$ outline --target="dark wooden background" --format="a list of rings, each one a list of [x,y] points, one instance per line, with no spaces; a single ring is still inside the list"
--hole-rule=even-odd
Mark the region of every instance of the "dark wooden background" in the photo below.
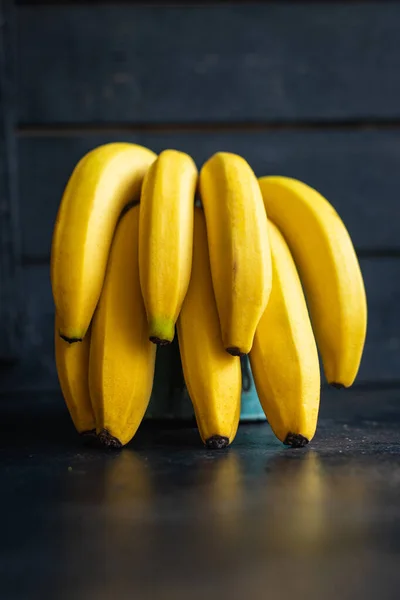
[[[101,143],[116,140],[130,140],[159,151],[169,146],[189,152],[199,165],[216,150],[229,150],[245,156],[258,175],[277,174],[296,176],[318,189],[331,201],[346,222],[358,252],[368,294],[369,324],[367,343],[357,386],[386,387],[400,384],[400,2],[205,3],[201,6],[178,3],[173,6],[129,3],[42,3],[1,1],[1,67],[0,290],[0,390],[58,390],[53,355],[53,311],[49,280],[49,253],[53,223],[60,198],[70,172],[83,153]]]

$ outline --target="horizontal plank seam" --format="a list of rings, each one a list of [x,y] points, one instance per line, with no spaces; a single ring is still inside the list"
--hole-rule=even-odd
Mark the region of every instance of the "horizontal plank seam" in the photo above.
[[[357,255],[359,259],[380,260],[391,258],[400,259],[400,249],[378,249],[356,249]],[[22,264],[24,267],[37,266],[43,266],[50,265],[50,259],[49,255],[43,256],[32,256],[28,254],[22,256]]]
[[[110,122],[104,123],[53,123],[39,124],[21,123],[17,125],[16,132],[19,137],[47,137],[78,136],[83,134],[126,133],[138,133],[143,132],[152,133],[191,132],[196,133],[235,132],[279,131],[308,131],[323,130],[346,131],[370,131],[400,129],[400,118],[398,119],[365,119],[298,121],[293,120],[256,122],[248,121],[211,122],[165,123],[114,123]]]
[[[394,258],[400,258],[400,248],[375,248],[371,249],[356,249],[357,255],[359,258],[368,259]]]
[[[147,0],[147,3],[143,0],[119,0],[115,4],[123,5],[130,4],[136,6],[141,6],[145,7],[149,5],[164,6],[172,8],[177,5],[212,5],[231,4],[242,5],[275,4],[298,4],[293,0],[253,0],[247,3],[243,0],[203,0],[200,4],[199,0],[176,0],[173,2],[160,3],[160,0]],[[16,0],[15,4],[22,7],[42,6],[57,6],[80,5],[91,7],[94,4],[112,4],[112,0]],[[344,0],[344,3],[352,5],[376,3],[378,0]],[[319,4],[334,3],[334,0],[307,0],[302,4]],[[399,0],[379,0],[382,4],[395,2]]]
[[[374,391],[385,390],[400,389],[400,380],[394,380],[375,380],[359,382],[356,381],[350,388],[339,389],[335,391],[337,391],[338,395],[345,394],[351,392],[352,390],[357,391],[363,390]],[[326,383],[323,383],[322,390],[330,389],[334,389]]]

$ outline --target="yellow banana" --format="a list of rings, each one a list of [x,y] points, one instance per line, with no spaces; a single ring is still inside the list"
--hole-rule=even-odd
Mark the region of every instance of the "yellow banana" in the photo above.
[[[178,337],[184,377],[189,394],[192,401],[201,438],[208,448],[223,448],[232,442],[236,434],[240,415],[241,381],[240,359],[225,352],[222,341],[210,269],[206,227],[203,211],[199,208],[195,208],[194,219],[194,239],[192,272],[189,287],[177,323]]]
[[[100,442],[109,447],[119,447],[129,442],[138,429],[147,408],[152,389],[154,372],[156,347],[148,340],[146,315],[140,288],[138,261],[138,242],[139,206],[134,206],[122,217],[117,227],[113,241],[100,300],[93,319],[89,367],[89,387],[96,419],[96,427]]]
[[[321,355],[327,382],[338,387],[348,387],[352,385],[359,369],[366,335],[367,319],[367,308],[365,291],[361,272],[351,239],[342,221],[330,203],[315,190],[307,185],[297,180],[284,177],[264,177],[259,180],[268,216],[279,228],[288,244],[298,269],[309,307],[315,335]]]
[[[90,323],[101,292],[111,241],[117,221],[123,208],[128,203],[139,199],[141,185],[145,172],[157,156],[147,148],[127,143],[110,143],[98,147],[86,154],[76,166],[66,186],[59,209],[54,229],[51,253],[51,278],[54,301],[59,318],[59,333],[66,341],[73,342],[83,339]]]
[[[266,307],[271,287],[271,260],[268,239],[267,219],[257,179],[249,165],[243,158],[234,154],[221,152],[212,156],[203,166],[200,173],[200,192],[206,219],[212,277],[224,346],[227,352],[240,356],[248,353],[252,345],[256,327]]]
[[[61,338],[58,333],[59,329],[59,325],[57,315],[55,321],[55,337],[54,335],[56,365],[60,386],[71,417],[77,431],[82,434],[94,434],[96,429],[94,413],[92,407],[90,398],[88,378],[90,341],[90,329],[81,343],[71,345]]]
[[[295,447],[303,446],[313,438],[317,424],[320,394],[320,376],[318,354],[303,292],[298,274],[287,244],[278,229],[270,221],[269,230],[272,260],[272,289],[268,305],[257,328],[252,349],[250,353],[250,362],[258,396],[272,429],[279,440],[288,445]]]
[[[162,345],[170,343],[174,339],[175,324],[189,284],[192,260],[193,226],[193,213],[196,187],[198,174],[197,169],[191,157],[184,153],[172,150],[164,150],[149,169],[144,179],[141,197],[139,236],[139,266],[141,287],[149,326],[149,337],[152,342]]]

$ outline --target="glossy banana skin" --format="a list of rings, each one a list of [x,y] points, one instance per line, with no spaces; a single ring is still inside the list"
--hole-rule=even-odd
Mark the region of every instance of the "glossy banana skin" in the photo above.
[[[153,384],[156,350],[156,346],[149,341],[146,315],[140,288],[138,254],[139,204],[129,210],[121,219],[115,232],[100,300],[93,319],[89,369],[89,385],[96,421],[96,428],[100,442],[109,447],[120,447],[128,443],[135,434],[142,420],[149,402]]]
[[[268,216],[279,228],[289,246],[300,275],[305,292],[315,335],[321,355],[326,378],[329,383],[338,387],[348,387],[352,385],[359,369],[365,341],[367,325],[367,305],[363,280],[357,257],[349,235],[341,219],[330,203],[314,189],[297,180],[284,177],[261,177],[259,182]]]
[[[82,434],[91,433],[95,433],[96,425],[90,397],[88,377],[89,365],[90,339],[90,328],[82,342],[71,345],[59,336],[59,325],[57,316],[56,315],[54,333],[55,355],[57,372],[60,385],[63,395],[71,417],[77,431]]]
[[[305,445],[313,438],[317,425],[320,395],[320,373],[317,349],[300,280],[293,260],[285,240],[275,225],[270,222],[269,227],[273,274],[272,279],[272,289],[268,305],[257,328],[252,349],[249,356],[257,393],[269,423],[279,440],[286,444],[296,447]]]
[[[206,227],[203,212],[200,208],[195,208],[194,221],[194,240],[192,274],[188,290],[177,323],[178,338],[185,382],[192,401],[201,438],[209,448],[223,448],[232,442],[236,434],[239,422],[241,394],[241,370],[239,357],[232,356],[225,351],[221,337],[218,315],[212,283],[209,258]]]
[[[149,169],[144,180],[140,202],[139,255],[140,282],[148,319],[150,340],[157,344],[168,344],[174,339],[175,325],[189,284],[192,262],[193,228],[193,212],[198,174],[197,169],[191,157],[184,153],[173,150],[164,150]]]
[[[267,304],[271,288],[271,259],[268,238],[267,219],[257,179],[247,162],[242,158],[234,154],[221,152],[212,156],[203,166],[200,172],[200,193],[206,219],[212,277],[224,346],[228,353],[240,356],[248,353],[251,349],[256,328]]]
[[[76,166],[66,186],[58,212],[54,229],[51,252],[51,279],[53,296],[59,320],[59,334],[70,343],[84,338],[98,301],[103,283],[108,256],[115,227],[121,212],[125,205],[139,199],[142,182],[146,171],[157,156],[147,148],[127,143],[110,143],[96,148],[84,156]]]

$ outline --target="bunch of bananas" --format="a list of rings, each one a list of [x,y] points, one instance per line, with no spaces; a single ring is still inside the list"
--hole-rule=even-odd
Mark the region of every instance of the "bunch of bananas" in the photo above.
[[[143,419],[152,391],[157,345],[170,344],[177,329],[184,378],[193,406],[201,438],[208,448],[223,448],[233,441],[239,424],[241,391],[240,357],[248,354],[258,396],[272,430],[281,442],[298,448],[313,439],[317,425],[320,396],[320,372],[317,344],[328,383],[338,387],[351,387],[358,371],[365,341],[367,317],[366,297],[360,268],[349,234],[335,210],[318,192],[296,179],[276,176],[256,177],[248,163],[237,154],[217,152],[198,171],[190,155],[169,149],[157,155],[147,148],[125,142],[101,145],[85,155],[75,167],[63,194],[54,229],[51,256],[51,278],[55,309],[55,353],[60,386],[77,431],[94,437],[107,447],[121,447],[131,440]],[[202,207],[195,204],[198,190]]]

